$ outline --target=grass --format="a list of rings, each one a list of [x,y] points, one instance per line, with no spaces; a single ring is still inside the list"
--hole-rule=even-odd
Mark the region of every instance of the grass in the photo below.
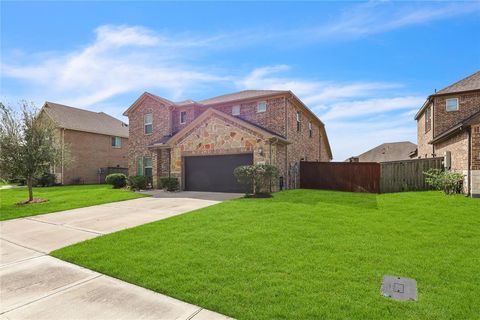
[[[399,193],[382,195],[306,190],[293,190],[275,194],[272,199],[241,199],[229,201],[179,216],[104,236],[55,251],[54,256],[185,301],[240,319],[467,319],[478,318],[480,311],[480,201],[459,196],[446,196],[438,192]],[[381,297],[380,287],[383,274],[416,278],[418,285],[418,302],[400,302]]]
[[[114,189],[109,185],[80,185],[76,186],[40,187],[33,189],[33,194],[35,198],[44,198],[49,200],[48,202],[22,205],[16,205],[17,202],[28,199],[28,188],[17,188],[0,190],[0,220],[5,220],[42,214],[89,206],[106,203],[143,197],[144,195],[121,189]]]

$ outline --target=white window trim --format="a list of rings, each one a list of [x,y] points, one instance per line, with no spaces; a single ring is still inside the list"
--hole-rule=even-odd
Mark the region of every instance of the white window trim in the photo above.
[[[186,123],[186,119],[187,113],[186,111],[181,111],[180,114],[179,120],[180,124],[184,124]],[[182,123],[182,113],[186,114],[185,115],[185,119]]]
[[[450,98],[445,100],[445,110],[448,112],[458,111],[459,109],[459,99],[457,98]],[[452,110],[449,110],[448,107],[448,101],[451,100],[456,100],[456,109]]]
[[[261,113],[266,112],[267,108],[267,104],[266,101],[259,101],[257,104],[257,113]],[[263,104],[264,104],[264,109],[262,110],[260,109],[260,105]]]
[[[149,113],[144,115],[144,134],[147,135],[153,134],[153,114],[151,113]],[[146,130],[145,131],[147,125],[151,125],[152,127],[152,131],[151,133],[147,133]],[[150,122],[146,122],[146,116],[149,115],[151,116],[151,120]]]
[[[241,106],[239,105],[235,105],[233,106],[232,107],[232,115],[236,116],[239,115],[240,115],[241,111]]]
[[[115,144],[117,141],[118,138],[118,145],[116,144],[111,147],[116,148],[121,148],[121,137],[117,136],[115,136],[111,137],[115,139]]]

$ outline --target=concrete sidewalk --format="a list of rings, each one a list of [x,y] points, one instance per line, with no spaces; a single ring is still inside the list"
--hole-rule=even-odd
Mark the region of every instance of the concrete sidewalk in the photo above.
[[[31,217],[0,222],[0,319],[195,319],[228,319],[227,317],[169,297],[60,260],[47,255],[51,251],[81,241],[127,228],[162,219],[218,203],[218,201],[184,198],[143,198]]]

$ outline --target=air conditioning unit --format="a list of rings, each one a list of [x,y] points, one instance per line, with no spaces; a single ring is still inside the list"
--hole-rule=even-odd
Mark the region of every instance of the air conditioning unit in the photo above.
[[[446,151],[444,157],[444,165],[446,170],[450,170],[451,168],[451,153],[450,151]]]

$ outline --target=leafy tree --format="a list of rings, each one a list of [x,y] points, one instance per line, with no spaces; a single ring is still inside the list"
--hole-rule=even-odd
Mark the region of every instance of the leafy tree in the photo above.
[[[25,179],[29,194],[29,202],[33,201],[33,192],[32,188],[36,179],[44,173],[49,171],[55,164],[62,162],[62,157],[66,152],[65,147],[60,144],[57,138],[55,126],[51,121],[43,118],[34,105],[23,101],[21,104],[21,112],[17,113],[9,106],[7,106],[0,102],[0,171],[2,176],[7,176],[11,178],[21,178]]]

